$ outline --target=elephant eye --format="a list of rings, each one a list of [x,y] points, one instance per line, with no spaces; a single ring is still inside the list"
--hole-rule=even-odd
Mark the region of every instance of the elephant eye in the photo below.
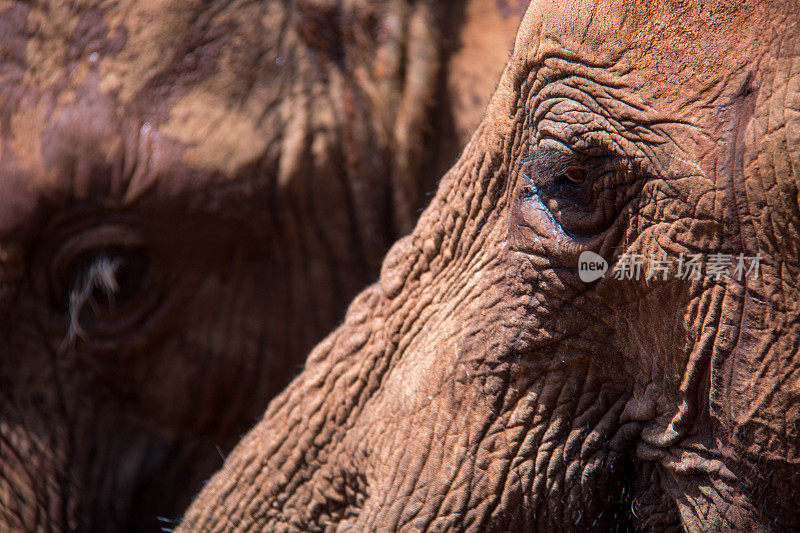
[[[142,235],[131,227],[113,224],[82,231],[65,240],[57,249],[50,260],[48,276],[51,294],[55,304],[65,314],[68,324],[65,342],[71,343],[79,339],[94,340],[118,337],[133,329],[143,317],[153,299],[157,277],[152,258]]]
[[[543,206],[567,234],[576,237],[589,237],[603,232],[613,223],[629,196],[632,174],[622,158],[615,156],[596,155],[591,157],[575,153],[559,143],[543,143],[523,166],[521,203],[523,210],[526,201],[535,200],[535,208],[539,210]]]
[[[567,188],[567,189],[571,188],[575,189],[580,188],[585,180],[585,176],[584,169],[579,166],[572,165],[562,169],[558,175],[554,178],[553,183],[554,187]]]

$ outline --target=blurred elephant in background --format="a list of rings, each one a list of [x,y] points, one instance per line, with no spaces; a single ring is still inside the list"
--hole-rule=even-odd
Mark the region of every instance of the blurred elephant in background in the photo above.
[[[305,352],[342,318],[346,302],[374,276],[389,244],[410,229],[440,171],[455,158],[478,119],[500,73],[524,6],[509,2],[355,1],[54,1],[0,3],[0,530],[153,530],[158,516],[175,518],[240,434],[257,419],[265,403],[301,369]]]
[[[311,352],[303,372],[269,404],[264,417],[238,445],[186,513],[181,531],[475,531],[659,531],[726,532],[800,531],[800,53],[800,2],[730,2],[726,0],[534,0],[524,16],[512,55],[481,124],[410,235],[399,240],[386,255],[378,281],[353,299],[344,323]],[[587,265],[606,265],[597,276]]]

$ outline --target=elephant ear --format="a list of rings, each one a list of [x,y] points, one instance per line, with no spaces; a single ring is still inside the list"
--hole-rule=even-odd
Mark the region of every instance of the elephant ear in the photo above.
[[[353,80],[359,92],[366,95],[377,132],[354,128],[342,131],[342,143],[355,147],[380,145],[391,189],[392,223],[396,234],[408,233],[416,221],[423,194],[431,189],[436,179],[449,168],[478,125],[504,67],[520,22],[528,5],[528,0],[507,3],[488,0],[423,0],[412,2],[405,0],[387,0],[371,3],[324,0],[298,0],[297,5],[301,19],[300,35],[306,45],[329,65],[341,63],[345,71],[353,73]],[[384,176],[368,176],[367,183]]]
[[[408,20],[405,56],[407,60],[404,77],[401,81],[400,99],[393,127],[394,149],[392,167],[393,203],[395,207],[395,227],[401,233],[408,233],[416,220],[421,191],[419,179],[425,160],[425,128],[431,122],[430,117],[438,88],[437,84],[440,65],[440,51],[437,44],[439,32],[434,30],[434,14],[429,3],[422,2],[414,5]]]
[[[393,127],[392,185],[396,228],[403,233],[408,232],[417,218],[420,201],[419,195],[452,165],[454,157],[463,149],[478,126],[498,82],[512,48],[519,24],[529,4],[528,0],[497,2],[490,0],[441,0],[397,3],[406,13],[401,47],[388,41],[379,50],[379,55],[402,68],[402,75],[394,77],[398,85],[389,89],[398,97],[397,106],[387,107]],[[431,150],[430,140],[435,142],[439,150]],[[439,138],[428,139],[435,133]]]
[[[431,1],[410,2],[397,0],[369,3],[351,1],[299,0],[297,6],[302,21],[298,27],[301,40],[326,64],[352,73],[353,88],[364,95],[376,129],[344,127],[343,132],[343,145],[353,147],[352,154],[365,147],[378,145],[389,175],[394,228],[401,233],[409,231],[416,218],[422,190],[429,188],[419,174],[423,168],[424,146],[437,94],[442,51],[439,41],[438,13],[442,8]],[[358,102],[348,101],[352,96],[345,87],[342,96],[347,114],[358,114]],[[367,184],[382,176],[368,176]]]

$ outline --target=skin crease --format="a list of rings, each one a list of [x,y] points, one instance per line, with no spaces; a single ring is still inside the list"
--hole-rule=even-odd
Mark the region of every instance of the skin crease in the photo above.
[[[796,3],[569,1],[532,1],[498,89],[479,128],[410,235],[397,242],[384,260],[380,280],[353,300],[344,323],[310,353],[304,372],[270,403],[263,419],[240,443],[188,509],[179,531],[530,531],[534,530],[797,531],[800,493],[800,286],[800,187],[800,9]],[[583,249],[599,253],[613,264],[623,253],[761,255],[761,271],[739,282],[732,274],[694,280],[655,277],[582,283],[577,275],[577,256]]]
[[[449,166],[480,118],[485,98],[492,93],[523,10],[487,0],[457,2],[195,1],[0,2],[0,530],[151,530],[170,526],[241,434],[258,419],[264,404],[300,371],[305,353],[341,319],[346,302],[376,275],[388,244],[409,230],[440,169]],[[495,21],[478,31],[475,12]],[[479,65],[484,76],[469,77]]]

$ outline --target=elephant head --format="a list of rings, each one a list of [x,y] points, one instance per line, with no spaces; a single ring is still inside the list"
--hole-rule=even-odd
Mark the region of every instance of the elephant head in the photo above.
[[[302,374],[271,402],[263,419],[241,442],[187,511],[181,530],[224,531],[413,531],[652,530],[729,531],[786,530],[799,528],[800,448],[800,11],[795,3],[683,2],[604,0],[535,1],[526,12],[512,56],[481,125],[409,236],[398,241],[385,258],[379,281],[353,300],[343,324],[311,352]],[[581,276],[581,255],[592,265],[611,264],[605,276]]]
[[[214,0],[216,1],[0,2],[0,530],[154,530],[157,516],[176,517],[228,449],[255,420],[269,399],[299,372],[305,353],[341,318],[347,302],[375,276],[389,244],[410,229],[435,171],[427,160],[455,158],[458,150],[431,134],[447,128],[447,87],[442,86],[445,50],[438,40],[452,34],[453,50],[463,49],[455,35],[464,16],[443,11],[442,2],[392,0],[372,2]],[[504,54],[512,36],[499,31],[494,54]]]

